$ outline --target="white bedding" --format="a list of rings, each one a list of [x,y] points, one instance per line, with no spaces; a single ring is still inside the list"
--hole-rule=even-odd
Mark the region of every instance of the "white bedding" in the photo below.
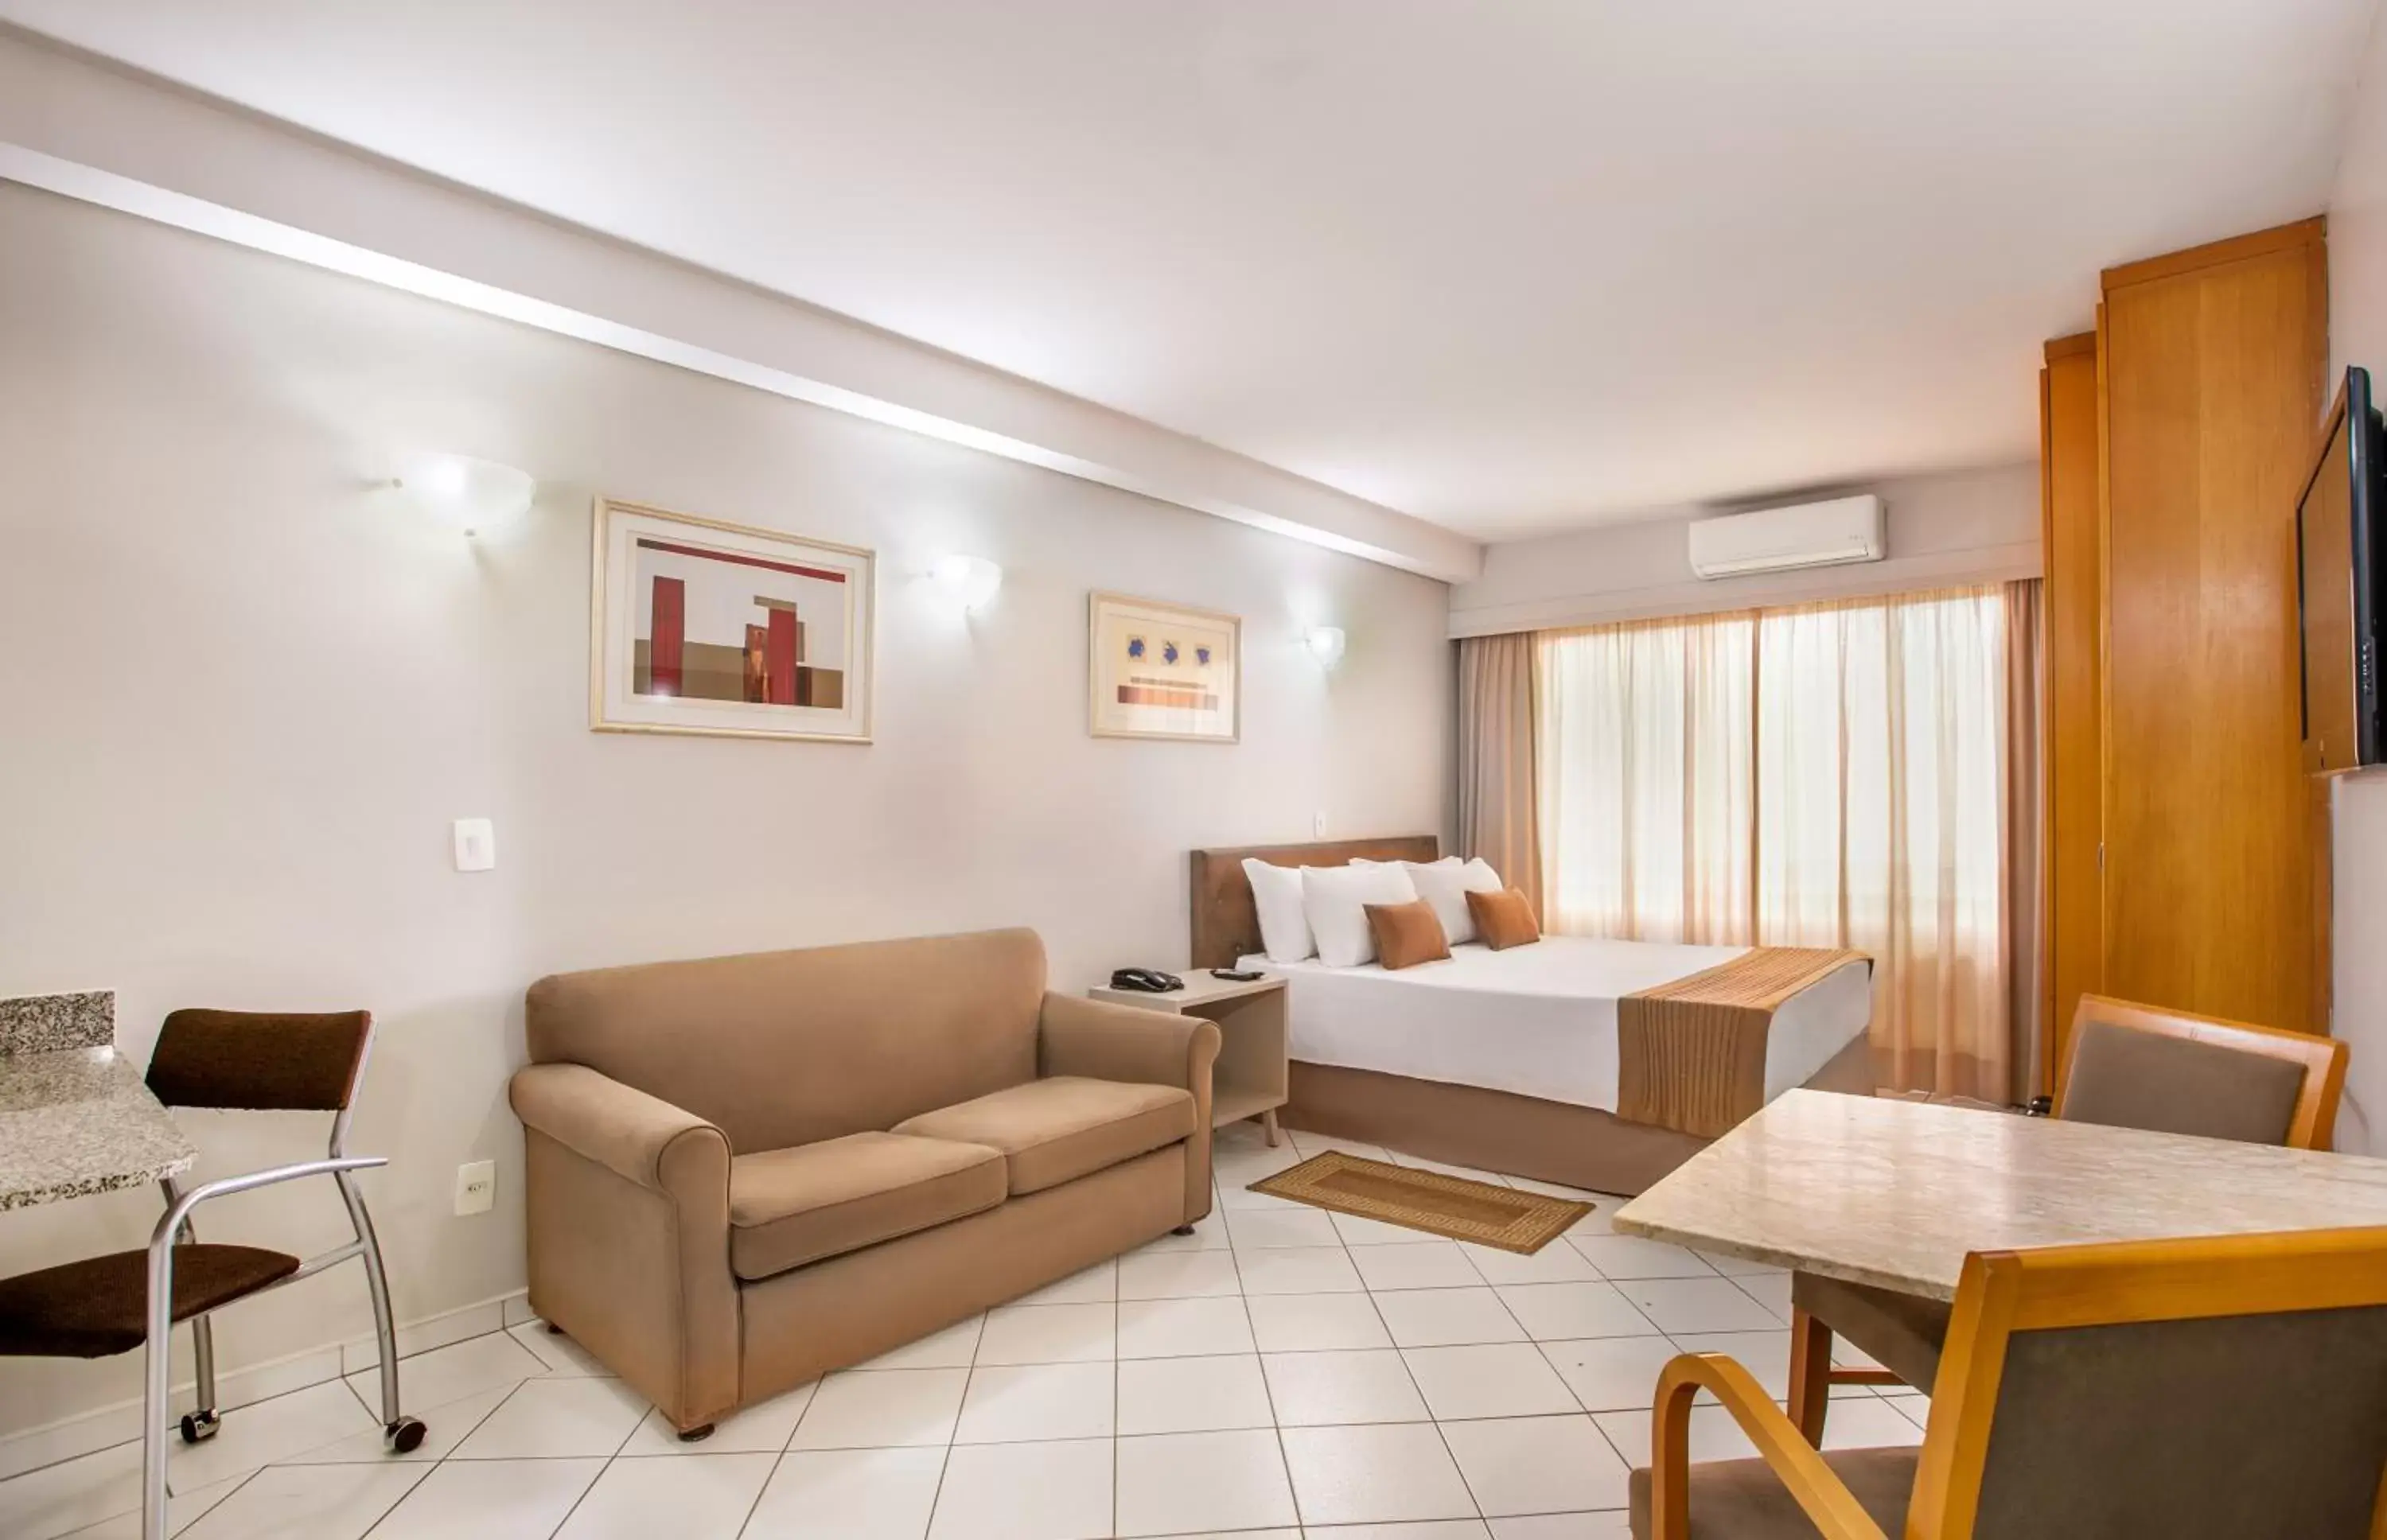
[[[1450,958],[1389,973],[1377,964],[1332,968],[1311,960],[1288,964],[1251,955],[1238,965],[1287,977],[1289,1053],[1295,1060],[1497,1090],[1613,1112],[1618,1092],[1617,1002],[1620,997],[1707,969],[1745,953],[1747,948],[1673,945],[1551,935],[1533,944],[1496,953],[1479,944],[1457,946]],[[1776,1009],[1768,1041],[1765,1095],[1768,1101],[1812,1077],[1868,1026],[1871,1009],[1870,969],[1853,962],[1797,993]]]

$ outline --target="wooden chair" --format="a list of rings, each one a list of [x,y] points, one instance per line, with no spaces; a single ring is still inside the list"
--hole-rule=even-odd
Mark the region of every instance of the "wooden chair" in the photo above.
[[[1965,1263],[1921,1448],[1819,1452],[1742,1365],[1724,1355],[1682,1355],[1662,1370],[1656,1395],[1651,1466],[1632,1474],[1630,1531],[1636,1540],[2373,1540],[2387,1533],[2387,1227],[1975,1253]],[[1755,1459],[1693,1464],[1688,1454],[1691,1406],[1702,1390],[1720,1400],[1761,1453]]]
[[[2336,1040],[2083,995],[2052,1112],[2057,1118],[2303,1148],[2328,1147],[2345,1078],[2348,1045]],[[1790,1409],[1793,1420],[1820,1446],[1832,1384],[1931,1384],[1950,1317],[1947,1304],[1802,1273],[1794,1275]],[[1881,1368],[1840,1368],[1830,1362],[1836,1332],[1874,1358]]]
[[[187,1189],[173,1178],[162,1182],[167,1206],[145,1250],[119,1252],[0,1280],[0,1357],[101,1357],[145,1347],[143,1535],[160,1540],[168,1534],[166,1477],[171,1328],[187,1319],[193,1330],[196,1407],[179,1420],[182,1438],[196,1445],[219,1432],[210,1315],[219,1308],[355,1257],[362,1261],[375,1324],[385,1442],[400,1454],[421,1445],[425,1425],[400,1411],[395,1336],[382,1256],[354,1173],[386,1162],[345,1154],[352,1106],[370,1053],[373,1019],[367,1011],[300,1016],[182,1009],[166,1017],[146,1074],[147,1088],[168,1107],[333,1112],[327,1157],[222,1179]],[[310,1259],[257,1247],[196,1242],[191,1211],[216,1197],[321,1174],[334,1178],[352,1226],[353,1240]]]
[[[2335,1039],[2141,1005],[2096,995],[2081,997],[2052,1114],[2058,1118],[2312,1149],[2329,1147],[2345,1080],[2348,1046]]]

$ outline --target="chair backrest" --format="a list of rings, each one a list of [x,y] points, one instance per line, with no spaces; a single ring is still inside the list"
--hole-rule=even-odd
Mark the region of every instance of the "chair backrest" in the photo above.
[[[1045,972],[1043,947],[1034,930],[1012,929],[618,967],[542,978],[526,999],[526,1039],[532,1061],[582,1064],[718,1125],[739,1155],[870,1130],[1034,1079]]]
[[[183,1008],[166,1016],[146,1073],[146,1085],[168,1106],[258,1110],[343,1110],[349,1106],[360,1083],[372,1036],[372,1016],[364,1010],[324,1014],[262,1013]]]
[[[2077,1009],[2070,1051],[2054,1105],[2054,1116],[2065,1119],[2303,1148],[2328,1148],[2345,1077],[2347,1044],[2329,1038],[2083,995]]]
[[[1937,1540],[2033,1540],[2058,1534],[2082,1540],[2367,1540],[2381,1532],[2381,1471],[2387,1465],[2387,1228],[2072,1246],[1968,1256],[1937,1381],[1907,1534]]]

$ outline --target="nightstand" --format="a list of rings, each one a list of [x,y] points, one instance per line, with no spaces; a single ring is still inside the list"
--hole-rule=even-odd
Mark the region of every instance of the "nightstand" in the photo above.
[[[1217,978],[1206,969],[1170,969],[1185,981],[1181,990],[1158,994],[1099,986],[1087,991],[1092,999],[1203,1017],[1219,1025],[1223,1041],[1213,1073],[1213,1120],[1216,1127],[1257,1117],[1271,1148],[1282,1142],[1276,1111],[1289,1100],[1285,979],[1273,974],[1246,983]]]

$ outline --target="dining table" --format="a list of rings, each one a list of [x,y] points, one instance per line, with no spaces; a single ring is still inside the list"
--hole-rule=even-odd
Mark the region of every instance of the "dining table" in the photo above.
[[[1952,1300],[1967,1253],[2069,1244],[2387,1224],[2387,1160],[2162,1133],[1921,1101],[1797,1089],[1772,1102],[1625,1205],[1612,1218],[1615,1231],[1933,1299]]]
[[[0,1211],[159,1182],[189,1170],[197,1152],[144,1082],[143,1071],[115,1048],[112,992],[101,991],[0,1000]]]

